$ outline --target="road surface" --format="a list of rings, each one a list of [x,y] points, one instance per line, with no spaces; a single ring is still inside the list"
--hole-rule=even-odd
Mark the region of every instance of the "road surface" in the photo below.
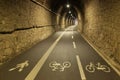
[[[75,26],[70,26],[70,27],[63,31],[56,32],[56,33],[47,39],[43,41],[32,47],[32,48],[20,55],[15,58],[1,67],[0,72],[0,80],[120,80],[120,76],[103,60],[101,56],[99,56],[97,52],[82,38],[79,32],[77,32]]]

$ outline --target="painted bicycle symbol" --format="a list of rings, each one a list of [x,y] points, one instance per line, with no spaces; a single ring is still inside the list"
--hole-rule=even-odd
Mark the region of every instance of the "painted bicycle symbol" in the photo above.
[[[55,61],[54,61],[50,63],[49,62],[49,67],[53,68],[52,69],[52,71],[55,71],[60,70],[58,71],[62,72],[66,69],[64,68],[69,68],[71,65],[71,63],[67,61],[62,63],[62,65],[59,63]]]
[[[110,72],[110,68],[109,67],[105,65],[100,65],[102,64],[98,62],[95,66],[91,61],[89,65],[86,65],[86,70],[89,72],[95,72],[96,68],[98,70],[100,70],[104,72]]]

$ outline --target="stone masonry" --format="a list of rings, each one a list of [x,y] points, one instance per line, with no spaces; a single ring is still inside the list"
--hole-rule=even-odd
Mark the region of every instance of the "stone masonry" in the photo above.
[[[54,32],[54,28],[52,22],[51,22],[53,16],[55,16],[57,16],[56,15],[47,10],[43,7],[34,3],[30,0],[0,0],[0,64],[1,64],[7,61],[21,53],[27,49],[34,45],[38,42],[45,39],[50,36]],[[39,27],[40,28],[35,28],[35,27]],[[54,15],[52,16],[50,15]]]
[[[120,0],[89,0],[85,5],[85,22],[84,31],[83,31],[85,36],[87,36],[94,45],[98,48],[99,48],[100,51],[107,56],[113,58],[119,63],[120,59],[120,35],[119,37],[120,33]]]

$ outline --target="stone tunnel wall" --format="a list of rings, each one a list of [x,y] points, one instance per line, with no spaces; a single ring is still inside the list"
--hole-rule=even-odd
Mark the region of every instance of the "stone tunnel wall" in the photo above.
[[[1,64],[9,60],[15,56],[19,54],[32,46],[38,42],[45,39],[51,35],[54,31],[54,24],[51,22],[52,18],[56,16],[55,14],[49,11],[43,7],[35,3],[30,0],[0,0],[0,64]]]
[[[120,61],[120,0],[88,0],[88,1],[85,5],[85,22],[84,31],[84,35],[86,35],[93,44],[94,42],[94,44],[98,49],[99,47],[99,50],[107,56],[112,57],[113,57],[119,61]]]

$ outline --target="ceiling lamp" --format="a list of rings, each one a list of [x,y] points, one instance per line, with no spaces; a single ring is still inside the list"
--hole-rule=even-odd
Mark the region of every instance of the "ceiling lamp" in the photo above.
[[[67,4],[66,7],[69,8],[70,8],[70,4]]]
[[[69,15],[71,12],[72,11],[69,11]]]

